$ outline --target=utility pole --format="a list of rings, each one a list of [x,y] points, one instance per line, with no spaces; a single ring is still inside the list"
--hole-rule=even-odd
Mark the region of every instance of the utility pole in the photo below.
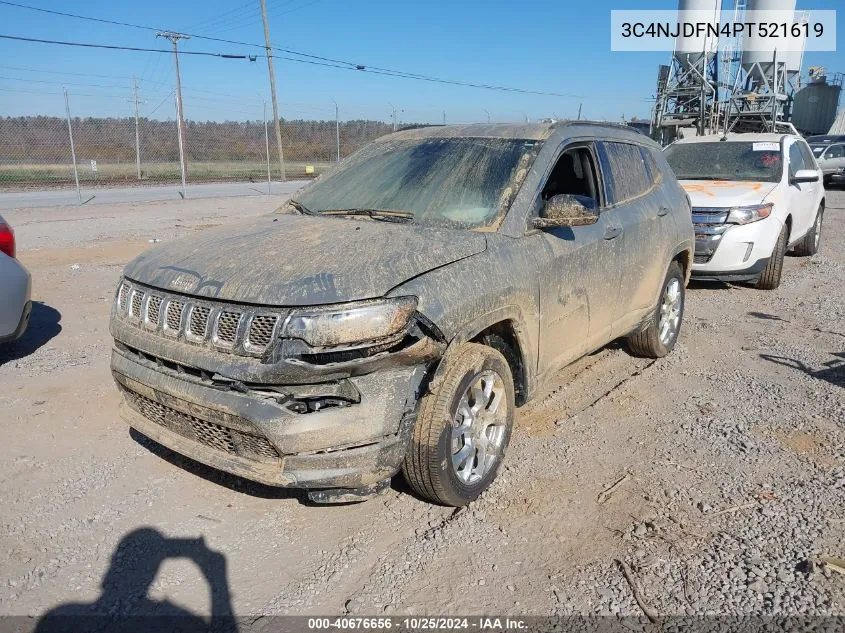
[[[443,124],[445,127],[446,123],[446,112],[444,109],[442,113],[443,120]]]
[[[259,0],[263,22],[265,42],[265,49],[268,67],[275,132],[278,151],[280,171],[282,181],[286,180],[280,121],[278,109],[272,49],[266,7],[266,0]]]
[[[137,179],[142,180],[140,153],[139,122],[139,104],[142,103],[139,99],[137,77],[133,75],[133,97],[135,116],[135,140]]]
[[[341,159],[340,154],[340,143],[339,120],[339,108],[337,103],[333,98],[332,100],[335,106],[336,132],[336,162],[339,163]]]
[[[577,120],[581,121],[582,105],[584,104],[579,104],[577,119]]]
[[[186,144],[181,87],[180,71],[177,42],[181,39],[190,39],[190,36],[174,32],[157,32],[155,37],[163,37],[169,39],[173,46],[176,81],[176,89],[175,93],[177,113],[177,129],[180,157],[180,161],[182,188],[181,194],[184,199],[186,195],[186,187],[187,165],[185,149]]]
[[[491,121],[491,119],[489,111],[485,109],[482,110],[485,112],[487,119],[487,120],[488,125]]]
[[[392,109],[392,130],[395,132],[397,129],[397,112],[396,107],[392,104],[389,103]]]

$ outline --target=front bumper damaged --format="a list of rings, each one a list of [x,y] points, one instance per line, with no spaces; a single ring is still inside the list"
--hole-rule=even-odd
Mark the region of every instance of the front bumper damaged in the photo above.
[[[444,345],[424,336],[399,349],[349,361],[314,365],[295,359],[267,365],[260,360],[219,354],[162,339],[114,319],[111,330],[117,340],[112,355],[112,374],[124,397],[120,412],[130,426],[164,446],[203,464],[267,485],[311,489],[321,501],[349,501],[351,491],[375,490],[399,470],[416,415],[416,404],[432,364],[442,355]],[[317,490],[336,490],[334,498]]]

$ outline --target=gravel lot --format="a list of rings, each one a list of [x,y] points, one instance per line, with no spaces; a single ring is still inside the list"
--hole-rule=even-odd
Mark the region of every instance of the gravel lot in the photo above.
[[[93,603],[109,611],[144,610],[143,593],[199,614],[230,609],[239,616],[278,614],[643,614],[616,559],[627,564],[645,606],[662,615],[733,614],[845,614],[845,577],[813,563],[821,556],[845,557],[845,249],[845,191],[830,191],[820,254],[810,259],[788,258],[782,288],[769,293],[741,285],[692,284],[680,341],[673,355],[655,362],[635,358],[613,345],[571,366],[520,413],[500,480],[476,504],[460,511],[431,506],[408,494],[400,477],[386,494],[367,503],[342,507],[309,506],[296,494],[251,484],[185,460],[129,430],[116,415],[118,395],[109,375],[108,309],[122,265],[156,240],[166,240],[272,210],[283,198],[252,197],[3,212],[17,230],[20,258],[33,273],[36,308],[27,338],[0,352],[0,614],[37,615],[66,602]],[[622,480],[609,496],[601,493]]]

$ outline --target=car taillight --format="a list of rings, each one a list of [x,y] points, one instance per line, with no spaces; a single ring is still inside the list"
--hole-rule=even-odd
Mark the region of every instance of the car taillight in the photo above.
[[[10,257],[14,258],[16,253],[15,246],[15,237],[12,228],[6,224],[0,223],[0,252],[4,253]]]

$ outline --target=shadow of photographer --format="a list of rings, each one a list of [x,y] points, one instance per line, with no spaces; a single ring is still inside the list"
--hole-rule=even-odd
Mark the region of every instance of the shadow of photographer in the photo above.
[[[237,633],[237,625],[232,608],[225,555],[209,548],[203,538],[169,538],[152,528],[146,527],[132,531],[123,537],[113,553],[110,566],[103,578],[101,596],[92,603],[67,603],[55,607],[40,618],[35,629],[36,633],[69,632],[94,632],[137,633],[161,630],[191,633],[196,632]],[[162,564],[169,559],[187,559],[194,562],[208,583],[211,600],[211,614],[207,619],[167,600],[152,600],[147,593]]]

